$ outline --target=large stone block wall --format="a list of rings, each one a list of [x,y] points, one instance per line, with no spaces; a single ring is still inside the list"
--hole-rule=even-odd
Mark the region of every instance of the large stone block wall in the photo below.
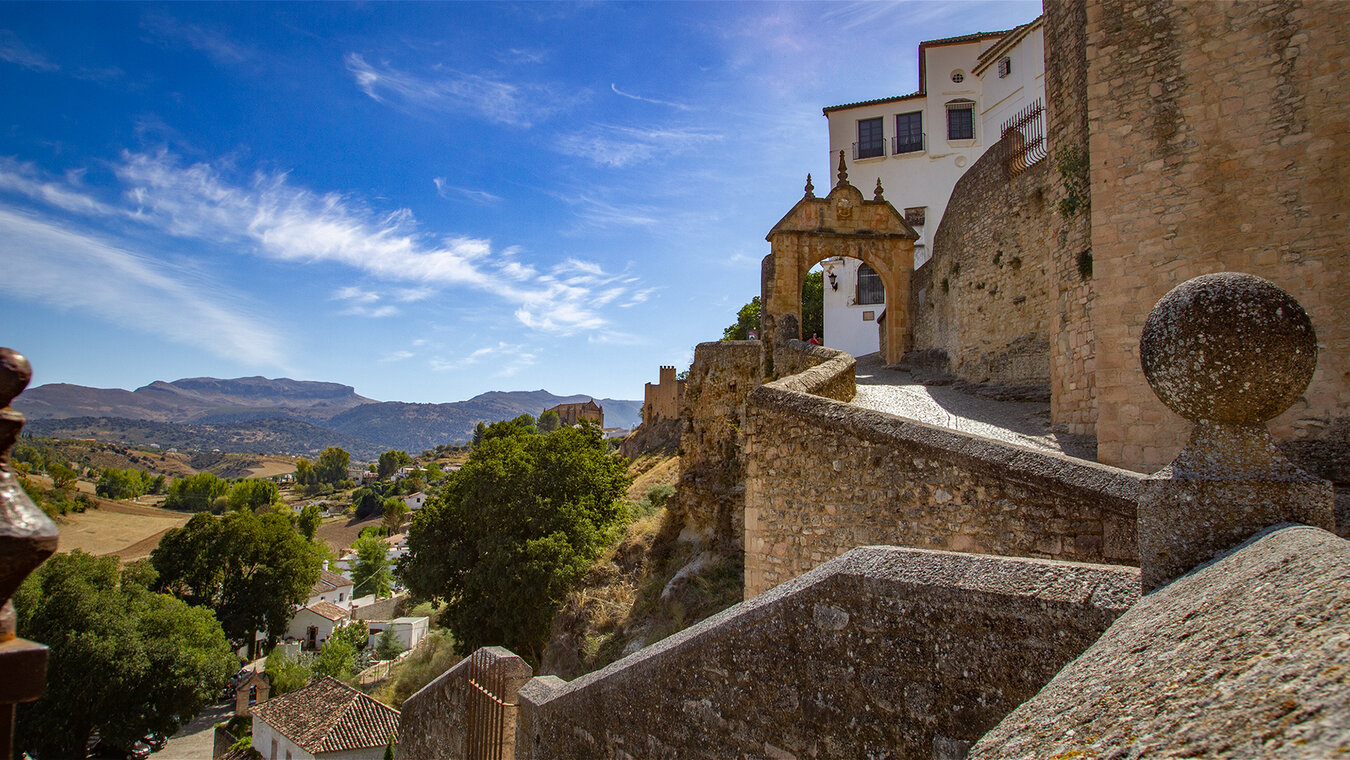
[[[845,352],[821,346],[815,346],[800,340],[791,340],[775,349],[776,365],[784,386],[801,393],[805,393],[845,402],[851,401],[856,394],[856,360]]]
[[[748,599],[858,546],[880,544],[1105,563],[1136,564],[1136,505],[1142,477],[1135,473],[911,422],[895,416],[812,395],[793,387],[794,377],[757,387],[748,399],[745,418],[745,594]]]
[[[514,750],[518,692],[533,672],[521,658],[501,647],[486,647],[464,659],[407,699],[401,709],[397,760],[467,760],[472,757],[510,757]],[[471,708],[473,686],[469,681],[475,677],[480,682],[477,686],[495,690],[494,700],[503,703],[501,711],[484,710],[481,704]],[[480,721],[496,718],[490,731],[478,726],[471,731],[468,722],[476,716]],[[484,748],[505,754],[478,754]]]
[[[1048,155],[1048,198],[1054,207],[1056,231],[1049,253],[1049,300],[1051,396],[1051,421],[1058,428],[1075,435],[1094,435],[1097,417],[1095,370],[1095,338],[1092,322],[1094,300],[1091,240],[1091,214],[1088,148],[1086,30],[1086,10],[1084,0],[1044,0],[1045,72]]]
[[[924,275],[912,280],[909,302],[914,350],[945,350],[952,373],[971,383],[1050,388],[1049,256],[1058,224],[1047,197],[1049,166],[1043,159],[1009,180],[1004,165],[1004,146],[998,145],[985,153],[957,182],[934,240],[932,258],[920,268]]]
[[[684,391],[682,416],[684,431],[681,440],[681,477],[670,503],[683,520],[686,532],[711,546],[718,546],[727,552],[738,552],[742,544],[744,496],[743,487],[743,456],[741,452],[742,409],[747,396],[761,381],[764,345],[758,341],[718,341],[701,343],[695,349],[695,356]]]
[[[955,758],[1089,645],[1138,598],[1138,574],[1136,569],[876,547],[855,551],[769,593],[729,609],[599,671],[567,683],[551,677],[534,679],[522,689],[516,757],[533,760],[615,758]]]
[[[685,381],[677,379],[676,367],[662,365],[659,370],[659,380],[658,384],[646,383],[644,390],[643,423],[648,423],[663,419],[676,419],[680,416],[683,391]]]
[[[1169,462],[1183,442],[1189,427],[1150,393],[1137,358],[1138,336],[1150,307],[1168,290],[1195,275],[1224,270],[1249,272],[1270,280],[1294,295],[1311,315],[1321,349],[1317,371],[1301,402],[1272,422],[1272,430],[1301,464],[1344,485],[1350,448],[1344,445],[1350,414],[1350,169],[1346,122],[1350,107],[1350,3],[1301,1],[1224,3],[1121,0],[1086,5],[1088,119],[1090,124],[1092,246],[1096,299],[1093,308],[1099,412],[1097,427],[1099,461],[1149,472]]]

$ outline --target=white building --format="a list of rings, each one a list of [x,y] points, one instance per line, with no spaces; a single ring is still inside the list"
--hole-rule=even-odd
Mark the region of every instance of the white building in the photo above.
[[[377,647],[379,639],[386,630],[392,629],[394,636],[400,643],[404,650],[414,649],[427,634],[429,630],[429,617],[400,617],[390,621],[380,621],[374,620],[368,621],[368,629],[370,633],[368,643],[371,648]]]
[[[350,609],[354,589],[352,581],[344,575],[329,570],[327,561],[325,561],[319,577],[312,588],[306,606],[321,602],[328,602],[345,609]]]
[[[1002,125],[1027,107],[1045,103],[1043,17],[1013,29],[923,42],[919,45],[919,90],[909,94],[823,108],[828,124],[831,168],[836,164],[839,150],[846,154],[851,182],[867,194],[880,179],[887,197],[921,236],[915,242],[915,267],[921,266],[930,258],[933,240],[956,182],[971,165],[1000,140]],[[865,288],[871,280],[865,267],[859,277],[860,263],[850,259],[821,264],[826,269],[824,344],[858,356],[879,350],[876,319],[884,308],[884,297],[857,290],[861,278]]]
[[[405,496],[403,500],[410,511],[416,511],[421,509],[425,504],[427,496],[425,492],[419,492]]]
[[[300,642],[305,650],[318,651],[337,629],[350,623],[350,611],[327,601],[320,601],[298,609],[293,615],[286,632],[286,639]]]
[[[252,747],[266,760],[382,760],[387,745],[396,740],[400,717],[399,711],[330,677],[324,677],[300,689],[253,706]]]

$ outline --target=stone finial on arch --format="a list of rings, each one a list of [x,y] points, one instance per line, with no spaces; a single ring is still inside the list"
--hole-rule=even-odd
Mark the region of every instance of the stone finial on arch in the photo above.
[[[1292,296],[1267,280],[1246,273],[1224,272],[1196,277],[1174,288],[1154,305],[1140,339],[1140,361],[1146,378],[1160,401],[1194,424],[1189,441],[1171,464],[1148,479],[1139,508],[1139,543],[1143,590],[1152,590],[1241,543],[1260,530],[1287,521],[1334,530],[1332,485],[1298,468],[1277,449],[1265,423],[1293,405],[1305,391],[1317,365],[1316,331],[1304,309]]]

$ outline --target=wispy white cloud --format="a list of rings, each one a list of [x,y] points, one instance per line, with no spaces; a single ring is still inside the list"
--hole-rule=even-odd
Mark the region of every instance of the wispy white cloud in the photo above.
[[[505,63],[530,64],[539,63],[545,60],[549,56],[546,52],[539,50],[533,50],[514,48],[498,51],[494,54],[499,60]]]
[[[0,60],[6,61],[34,71],[45,72],[54,72],[59,70],[60,66],[48,59],[45,55],[31,48],[10,30],[0,30]]]
[[[495,345],[480,348],[466,355],[449,358],[435,358],[430,361],[431,368],[436,371],[455,371],[471,367],[491,367],[496,369],[499,376],[511,375],[535,363],[537,357],[522,345],[509,343],[502,341]]]
[[[373,64],[357,53],[348,53],[344,60],[359,89],[375,101],[414,110],[453,114],[469,112],[490,121],[526,128],[531,127],[535,121],[545,119],[572,103],[553,88],[537,84],[511,82],[494,76],[465,72],[434,66],[429,74],[418,74],[402,71],[386,64]]]
[[[693,108],[688,105],[676,102],[645,97],[625,92],[618,89],[616,83],[611,83],[611,90],[616,94],[625,98],[647,103],[666,106],[683,111],[689,111]]]
[[[585,228],[599,228],[655,225],[658,221],[655,210],[650,207],[636,204],[625,206],[619,206],[590,194],[559,194],[560,200],[572,207],[574,212]]]
[[[631,346],[645,345],[650,342],[648,338],[635,334],[619,331],[601,331],[590,334],[587,338],[588,343],[600,345]]]
[[[391,363],[405,360],[413,357],[415,353],[405,350],[397,350],[383,355],[378,361],[382,363]]]
[[[80,309],[122,326],[202,349],[228,359],[284,368],[282,338],[263,322],[244,316],[244,310],[222,298],[218,289],[208,285],[194,286],[192,277],[145,256],[90,234],[71,232],[63,222],[0,207],[0,263],[7,275],[0,279],[0,288],[16,299],[38,301],[63,309]]]
[[[564,154],[586,159],[598,164],[615,168],[622,168],[635,163],[673,156],[713,141],[722,140],[722,135],[692,129],[672,128],[660,129],[627,127],[602,124],[596,124],[585,130],[561,135],[553,144],[553,148]]]
[[[457,197],[461,197],[482,204],[500,203],[503,199],[499,196],[485,191],[477,190],[450,185],[444,177],[434,177],[433,182],[437,189],[438,196],[449,200]]]
[[[141,27],[159,42],[174,46],[184,45],[203,53],[217,63],[228,64],[237,64],[256,57],[254,51],[232,39],[225,32],[202,25],[186,23],[164,14],[155,14],[145,17]]]
[[[300,265],[337,264],[386,282],[341,288],[331,296],[347,303],[343,314],[377,318],[399,314],[396,304],[423,301],[447,286],[477,289],[512,304],[522,325],[563,334],[599,328],[608,324],[600,309],[635,298],[641,284],[628,273],[609,274],[598,265],[573,258],[543,270],[519,260],[516,247],[494,248],[490,240],[455,236],[438,239],[420,230],[410,210],[377,211],[350,197],[333,193],[321,194],[290,184],[285,174],[256,174],[248,184],[233,184],[210,164],[183,165],[175,156],[164,153],[125,153],[112,170],[125,186],[125,205],[114,205],[82,191],[78,173],[59,179],[39,173],[31,166],[0,160],[0,192],[19,193],[45,206],[87,216],[135,222],[173,236],[225,246]]]

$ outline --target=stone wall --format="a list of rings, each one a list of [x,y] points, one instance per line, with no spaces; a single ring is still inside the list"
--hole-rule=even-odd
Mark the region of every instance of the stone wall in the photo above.
[[[532,671],[522,659],[502,647],[487,647],[479,650],[450,669],[407,699],[402,705],[397,760],[467,760],[471,757],[511,757],[514,749],[518,691],[531,677]],[[491,690],[493,697],[486,700],[481,689],[475,694],[470,682],[471,677],[481,686]],[[470,731],[471,715],[481,721]],[[506,754],[478,754],[475,750],[485,750]],[[493,710],[485,702],[498,704],[501,710]],[[482,722],[493,724],[487,729],[483,729]]]
[[[851,401],[856,394],[856,360],[845,352],[821,346],[815,346],[800,340],[790,340],[775,350],[775,367],[781,374],[783,386],[798,392],[846,402]]]
[[[934,240],[933,256],[921,269],[923,276],[912,279],[909,301],[914,350],[945,350],[950,372],[970,383],[1021,387],[1032,386],[1047,391],[1050,385],[1048,268],[1057,222],[1046,194],[1050,172],[1044,159],[1009,179],[1004,166],[1004,147],[1001,143],[988,150],[957,182]]]
[[[1091,214],[1088,148],[1086,32],[1086,10],[1083,0],[1044,0],[1048,152],[1047,163],[1048,199],[1054,208],[1056,233],[1049,252],[1049,299],[1051,398],[1051,421],[1058,428],[1075,435],[1094,435],[1097,416],[1095,374],[1095,339],[1092,322],[1094,300],[1091,237]]]
[[[662,365],[659,371],[659,380],[658,384],[646,383],[644,389],[643,423],[649,423],[661,419],[677,419],[681,412],[683,388],[685,381],[677,379],[676,367]]]
[[[353,608],[351,612],[351,618],[358,620],[378,620],[389,621],[399,617],[398,611],[401,604],[408,600],[407,594],[401,594],[394,597],[378,600],[371,604],[359,607]]]
[[[710,547],[718,547],[727,555],[738,553],[742,544],[744,496],[741,444],[742,411],[746,397],[760,382],[763,351],[760,341],[718,341],[701,343],[695,349],[695,356],[685,388],[682,415],[684,430],[681,440],[681,477],[670,505],[684,525],[684,532]]]
[[[1135,569],[876,547],[857,550],[771,592],[723,612],[603,669],[568,683],[552,677],[534,679],[522,689],[516,757],[534,760],[612,758],[955,758],[1095,640],[1138,596],[1138,575]]]
[[[764,384],[749,395],[745,417],[745,594],[747,599],[858,546],[880,544],[1106,563],[1136,563],[1136,504],[1142,477],[1134,473],[925,425],[802,392],[800,376]]]
[[[1350,450],[1342,444],[1350,403],[1350,242],[1350,147],[1344,122],[1350,110],[1350,44],[1350,3],[1282,2],[1223,3],[1123,0],[1086,6],[1088,120],[1090,124],[1092,249],[1096,299],[1093,309],[1099,413],[1097,430],[1100,461],[1146,471],[1165,465],[1181,446],[1188,427],[1150,394],[1138,362],[1137,341],[1149,308],[1169,289],[1194,276],[1213,271],[1243,271],[1265,277],[1294,295],[1308,311],[1318,334],[1320,360],[1311,385],[1299,403],[1271,423],[1273,432],[1302,464],[1328,478],[1345,472]]]

